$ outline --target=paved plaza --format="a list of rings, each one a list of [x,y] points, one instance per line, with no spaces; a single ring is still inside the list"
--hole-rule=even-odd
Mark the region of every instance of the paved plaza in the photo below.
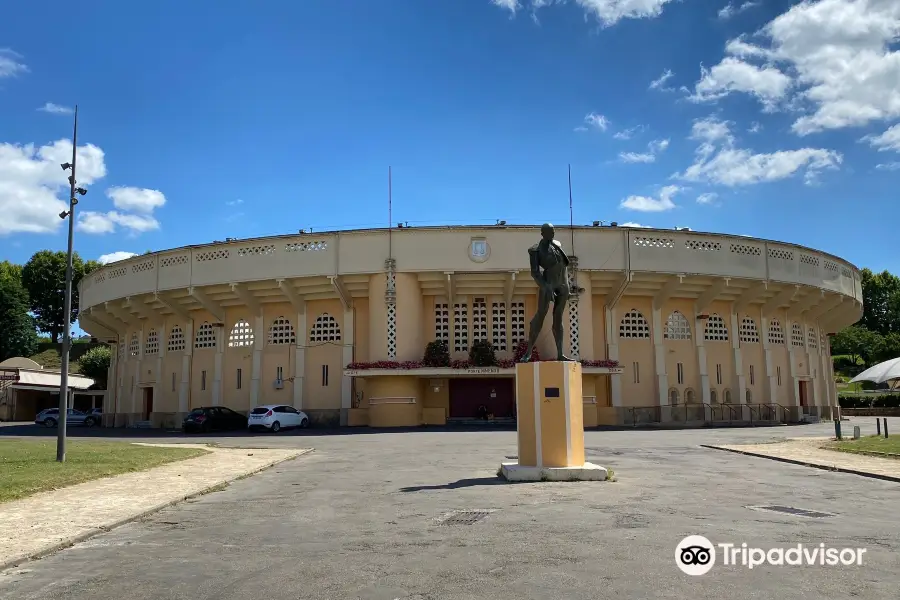
[[[177,505],[49,556],[0,573],[0,598],[13,600],[336,599],[392,600],[602,598],[650,599],[835,598],[885,599],[898,597],[900,533],[895,521],[900,484],[700,447],[704,444],[734,445],[830,435],[832,424],[774,428],[661,431],[588,431],[585,436],[588,460],[614,469],[618,482],[503,484],[495,476],[500,462],[517,453],[514,431],[343,432],[327,435],[313,431],[277,436],[222,435],[211,438],[168,436],[143,432],[103,432],[122,438],[193,442],[211,439],[223,447],[314,447],[314,451],[232,484],[226,489]],[[717,564],[706,576],[690,577],[675,567],[675,547],[685,536],[704,535],[715,543],[729,542],[763,548],[805,545],[866,548],[863,566],[762,566],[752,569]],[[474,524],[442,525],[439,520],[453,511],[490,511]],[[825,515],[813,518],[747,508],[776,504],[815,511]],[[0,435],[49,435],[15,427],[3,427]],[[874,432],[874,418],[850,421]]]

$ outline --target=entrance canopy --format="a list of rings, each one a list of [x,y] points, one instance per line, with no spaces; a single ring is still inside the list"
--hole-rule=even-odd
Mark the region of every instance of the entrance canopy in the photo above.
[[[877,364],[864,371],[852,379],[851,382],[870,381],[878,384],[893,380],[900,379],[900,357]]]
[[[26,389],[51,392],[58,392],[61,384],[61,372],[47,371],[35,362],[26,358],[14,357],[0,363],[0,389]],[[80,375],[69,374],[68,385],[70,389],[79,390],[85,390],[94,384],[94,380]]]

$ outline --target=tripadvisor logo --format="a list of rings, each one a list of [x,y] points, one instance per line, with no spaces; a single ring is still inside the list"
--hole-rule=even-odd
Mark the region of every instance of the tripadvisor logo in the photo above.
[[[741,566],[750,569],[763,565],[780,566],[843,566],[862,565],[863,556],[867,550],[863,548],[836,548],[828,547],[823,543],[816,545],[797,544],[786,548],[782,547],[766,549],[751,547],[746,544],[723,543],[715,544],[703,536],[692,535],[685,538],[676,546],[675,557],[677,565],[682,572],[694,576],[703,575],[709,572],[717,562],[717,556],[722,566]]]

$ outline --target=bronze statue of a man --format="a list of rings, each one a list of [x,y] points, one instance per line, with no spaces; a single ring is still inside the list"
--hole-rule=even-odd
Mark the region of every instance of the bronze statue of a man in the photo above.
[[[554,304],[552,329],[557,349],[557,360],[562,361],[572,360],[563,354],[563,332],[562,319],[570,292],[567,277],[567,270],[570,262],[559,241],[554,239],[555,232],[552,224],[546,223],[541,227],[542,240],[528,250],[530,259],[531,274],[538,286],[538,308],[530,323],[530,327],[527,351],[520,362],[530,361],[532,351],[543,325],[551,300]]]

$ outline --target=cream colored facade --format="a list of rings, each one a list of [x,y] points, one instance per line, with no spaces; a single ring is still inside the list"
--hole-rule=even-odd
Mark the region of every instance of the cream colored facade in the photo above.
[[[315,422],[383,426],[443,423],[449,416],[465,416],[473,395],[503,396],[514,369],[479,370],[376,368],[345,369],[352,363],[420,361],[428,341],[446,339],[454,358],[463,359],[475,339],[492,340],[499,358],[510,358],[517,342],[526,337],[537,289],[529,274],[527,249],[539,240],[539,228],[498,226],[360,230],[243,240],[173,249],[110,264],[86,277],[80,285],[81,328],[114,346],[105,412],[110,424],[123,425],[142,420],[172,427],[193,407],[223,405],[242,412],[257,404],[286,403],[306,411]],[[585,425],[680,421],[797,419],[804,413],[828,418],[836,401],[827,335],[859,319],[863,306],[858,268],[837,257],[799,246],[742,237],[681,231],[603,227],[558,228],[557,237],[573,260],[569,281],[574,289],[565,317],[566,353],[583,361],[618,360],[619,368],[583,366]],[[552,349],[549,315],[538,345],[544,357]]]

